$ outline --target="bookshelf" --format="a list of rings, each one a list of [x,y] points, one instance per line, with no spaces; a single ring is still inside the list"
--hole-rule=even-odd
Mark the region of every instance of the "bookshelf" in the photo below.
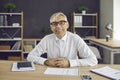
[[[22,45],[23,35],[23,12],[19,12],[17,13],[0,13],[0,34],[1,32],[0,37],[0,57],[1,55],[0,59],[15,60],[22,60],[22,55],[23,57],[22,53],[23,49],[22,51],[23,43]]]
[[[28,38],[30,39],[23,39],[23,60],[26,60],[26,58],[30,51],[39,43],[41,39],[34,39]]]
[[[77,13],[73,12],[72,15],[72,25],[71,30],[72,32],[80,35],[84,40],[88,40],[90,38],[98,38],[98,14],[96,13],[85,13],[87,14]]]

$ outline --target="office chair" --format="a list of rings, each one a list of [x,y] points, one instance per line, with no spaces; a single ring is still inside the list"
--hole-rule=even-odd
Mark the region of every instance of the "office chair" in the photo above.
[[[97,58],[98,59],[98,63],[101,63],[102,61],[102,60],[99,50],[94,46],[89,46],[89,47],[93,52]]]
[[[45,53],[41,55],[41,57],[46,58],[47,58],[47,53]]]

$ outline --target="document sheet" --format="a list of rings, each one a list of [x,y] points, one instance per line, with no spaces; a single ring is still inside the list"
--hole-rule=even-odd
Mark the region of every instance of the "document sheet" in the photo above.
[[[91,71],[98,74],[105,76],[112,79],[119,80],[120,80],[120,70],[115,69],[108,67],[110,66],[106,66],[101,68],[96,69],[92,69],[89,71]]]
[[[44,74],[53,75],[63,75],[67,76],[65,75],[70,76],[79,76],[79,72],[80,73],[78,68],[72,69],[74,68],[47,68],[44,73]]]

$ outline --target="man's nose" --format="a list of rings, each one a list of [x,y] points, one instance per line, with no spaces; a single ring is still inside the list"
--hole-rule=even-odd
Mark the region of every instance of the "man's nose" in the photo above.
[[[59,23],[55,26],[57,27],[61,27],[61,25]]]

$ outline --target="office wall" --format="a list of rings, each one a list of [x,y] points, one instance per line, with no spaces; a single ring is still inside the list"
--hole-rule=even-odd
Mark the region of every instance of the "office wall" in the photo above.
[[[100,0],[100,36],[101,38],[105,38],[105,35],[109,35],[112,36],[112,33],[111,32],[106,30],[105,27],[108,23],[114,24],[113,23],[113,0]]]
[[[120,40],[120,0],[114,0],[113,4],[114,10],[113,8],[114,14],[114,19],[113,24],[114,22],[114,29],[113,27],[114,31],[113,29],[114,33],[113,35],[114,39]]]
[[[77,8],[80,6],[84,5],[89,7],[89,11],[87,12],[92,13],[97,12],[99,15],[99,0],[0,0],[0,12],[4,12],[6,11],[3,7],[5,3],[10,2],[14,2],[16,5],[17,6],[15,10],[13,11],[16,12],[24,11],[24,38],[41,38],[45,35],[51,33],[51,31],[49,25],[49,19],[52,13],[53,14],[55,12],[61,11],[65,13],[67,16],[70,23],[70,27],[71,25],[71,13],[75,11],[76,12],[78,12]]]

